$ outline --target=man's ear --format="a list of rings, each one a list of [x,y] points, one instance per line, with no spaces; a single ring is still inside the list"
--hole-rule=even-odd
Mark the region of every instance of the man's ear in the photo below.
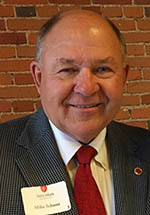
[[[41,69],[39,63],[36,61],[32,61],[30,65],[30,70],[35,84],[39,94],[40,94],[41,80]]]
[[[128,76],[128,75],[130,68],[128,64],[124,67],[123,71],[124,75],[124,86],[125,86]]]

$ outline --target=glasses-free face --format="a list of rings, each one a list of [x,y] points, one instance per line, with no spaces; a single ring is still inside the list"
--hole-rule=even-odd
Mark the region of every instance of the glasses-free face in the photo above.
[[[80,24],[78,19],[72,18],[72,27],[70,27],[71,18],[70,20],[63,18],[47,35],[44,42],[42,53],[41,63],[32,62],[31,67],[32,72],[38,91],[40,94],[43,107],[48,117],[55,125],[59,129],[76,139],[83,142],[88,143],[91,139],[95,138],[102,129],[114,118],[120,107],[127,71],[123,67],[122,54],[120,44],[115,34],[107,22],[96,17],[93,22],[91,17],[85,17],[81,15],[80,20]]]

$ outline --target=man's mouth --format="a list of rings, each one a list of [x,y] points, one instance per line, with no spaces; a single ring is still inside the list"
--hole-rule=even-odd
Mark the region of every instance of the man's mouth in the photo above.
[[[92,108],[96,107],[100,105],[100,103],[96,104],[90,105],[76,105],[70,104],[70,106],[78,108],[82,108],[80,109],[84,108],[82,109],[87,108]]]

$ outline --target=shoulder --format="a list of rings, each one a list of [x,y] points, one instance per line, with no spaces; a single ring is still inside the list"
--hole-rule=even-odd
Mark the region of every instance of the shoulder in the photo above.
[[[136,139],[140,140],[138,141],[143,140],[140,138],[150,138],[150,130],[138,127],[132,126],[127,125],[119,122],[113,121],[112,121],[109,126],[111,130],[112,129],[115,129],[119,130],[130,137]],[[150,142],[150,139],[149,140]]]
[[[38,120],[40,121],[41,120],[42,122],[41,118],[44,118],[45,115],[42,108],[39,109],[39,110],[34,113],[31,114],[23,117],[12,120],[10,120],[6,122],[0,124],[0,135],[7,133],[7,134],[11,134],[11,132],[14,136],[15,135],[19,133],[23,130],[24,130],[27,125],[30,124],[31,127],[33,123]]]
[[[14,135],[18,133],[23,130],[26,124],[30,118],[30,114],[29,116],[27,116],[20,118],[8,121],[0,124],[0,136],[7,134],[7,135],[9,134],[10,136],[10,134]]]
[[[22,133],[26,127],[32,115],[30,115],[20,118],[8,121],[0,124],[0,145],[1,149],[7,150],[13,147],[16,148],[16,142],[18,139],[22,134]]]
[[[136,147],[136,152],[137,156],[143,158],[141,159],[146,159],[150,160],[150,130],[149,130],[142,128],[131,126],[121,123],[114,121],[113,121],[109,124],[108,128],[108,132],[112,132],[113,133],[113,137],[117,135],[121,137],[126,140],[131,140],[130,144],[131,143],[135,143]]]
[[[23,137],[23,139],[19,140],[24,144],[23,142],[27,141],[29,139],[30,139],[29,141],[30,143],[33,136],[36,138],[37,141],[37,137],[38,135],[40,130],[45,129],[43,128],[47,122],[47,118],[45,114],[44,113],[42,108],[41,108],[36,112],[34,113],[21,118],[16,119],[5,122],[0,124],[0,145],[1,147],[14,146],[19,139]]]

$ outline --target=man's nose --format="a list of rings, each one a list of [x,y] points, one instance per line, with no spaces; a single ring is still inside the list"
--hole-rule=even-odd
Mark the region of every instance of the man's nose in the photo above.
[[[88,68],[84,68],[81,70],[80,71],[76,77],[75,82],[74,92],[77,93],[82,94],[84,96],[90,96],[95,93],[99,91],[100,87],[99,82],[98,84],[98,79],[94,73],[89,69]]]

